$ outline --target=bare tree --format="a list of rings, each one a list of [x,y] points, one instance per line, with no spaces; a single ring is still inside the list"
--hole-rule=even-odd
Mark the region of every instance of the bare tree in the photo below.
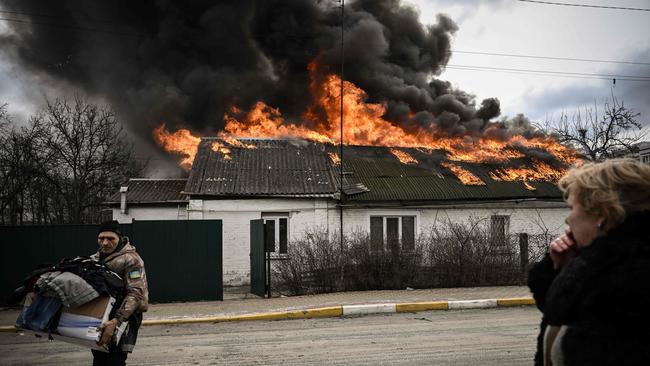
[[[636,113],[624,106],[624,103],[612,95],[611,101],[606,102],[604,106],[604,114],[599,114],[597,106],[593,109],[585,109],[584,116],[579,112],[570,119],[568,115],[563,114],[556,126],[550,130],[558,135],[561,142],[569,144],[581,151],[590,160],[597,161],[626,154],[634,151],[634,144],[640,141],[644,136],[639,132],[641,125],[637,120],[640,114]]]
[[[39,123],[34,123],[29,126],[17,130],[9,116],[5,105],[0,106],[0,210],[2,223],[16,224],[21,223],[23,216],[23,210],[26,186],[29,182],[40,174],[41,170],[39,163],[45,163],[47,159],[40,148],[38,141],[42,131]]]
[[[52,208],[59,211],[56,221],[72,223],[81,223],[94,221],[99,207],[108,195],[114,192],[117,187],[130,176],[138,175],[144,167],[137,164],[134,155],[133,145],[127,141],[126,133],[113,111],[106,107],[89,103],[81,98],[76,97],[71,104],[65,100],[48,101],[45,110],[33,119],[33,124],[40,124],[43,129],[41,144],[51,155],[48,167],[41,173],[51,187],[58,200],[52,200]]]
[[[16,128],[7,113],[6,105],[0,106],[0,213],[2,224],[41,223],[80,223],[95,222],[99,220],[101,204],[111,194],[129,177],[139,175],[145,167],[134,158],[133,145],[128,141],[125,131],[113,111],[106,107],[93,104],[77,97],[70,103],[64,99],[48,102],[44,110],[32,117],[26,127]]]

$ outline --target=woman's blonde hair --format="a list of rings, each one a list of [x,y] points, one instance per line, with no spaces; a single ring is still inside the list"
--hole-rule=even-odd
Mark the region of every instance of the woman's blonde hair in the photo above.
[[[607,226],[612,227],[617,225],[624,221],[627,216],[642,211],[650,210],[650,166],[633,159],[613,159],[595,163],[588,163],[570,170],[560,180],[558,184],[566,199],[570,193],[576,201],[590,214],[605,214],[608,218]]]

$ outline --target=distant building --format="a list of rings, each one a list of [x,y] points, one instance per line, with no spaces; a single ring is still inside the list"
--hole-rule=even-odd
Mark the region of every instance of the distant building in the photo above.
[[[637,157],[640,161],[646,164],[650,164],[650,141],[644,141],[639,143],[635,146],[638,148]]]

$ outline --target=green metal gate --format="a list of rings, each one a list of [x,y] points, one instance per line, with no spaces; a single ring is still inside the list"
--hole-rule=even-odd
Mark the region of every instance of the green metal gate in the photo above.
[[[264,222],[260,219],[250,221],[250,279],[251,287],[250,292],[254,294],[262,297],[265,295],[266,285],[265,256],[264,243]]]
[[[132,241],[145,261],[149,285],[150,297],[157,302],[188,301],[201,300],[223,300],[222,259],[222,222],[218,220],[182,220],[176,221],[163,220],[159,221],[134,221],[132,228]]]
[[[222,220],[188,220],[176,221],[135,221],[131,224],[121,224],[121,231],[130,238],[145,262],[151,302],[159,302],[207,300],[223,300],[222,259]],[[33,226],[0,226],[0,303],[5,303],[8,295],[40,264],[54,264],[62,258],[89,255],[97,250],[97,235],[98,225],[37,225]]]

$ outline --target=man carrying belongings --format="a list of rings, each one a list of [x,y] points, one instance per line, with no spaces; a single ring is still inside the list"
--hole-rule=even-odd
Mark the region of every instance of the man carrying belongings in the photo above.
[[[111,270],[122,277],[125,288],[123,300],[111,319],[103,323],[100,327],[101,335],[97,345],[109,344],[109,353],[92,350],[94,358],[93,365],[125,365],[128,353],[132,352],[137,336],[138,329],[142,321],[142,313],[148,309],[148,289],[145,270],[143,261],[136,251],[135,247],[130,244],[128,237],[121,235],[117,221],[108,221],[101,224],[98,236],[99,251],[90,257],[107,266]],[[112,341],[117,329],[125,329],[117,345]]]
[[[101,224],[98,234],[99,251],[90,257],[64,258],[55,265],[41,265],[29,275],[8,301],[12,304],[23,298],[23,309],[16,322],[16,328],[34,331],[36,335],[78,344],[92,348],[93,358],[93,365],[125,365],[128,353],[132,352],[142,320],[142,313],[148,309],[148,289],[144,264],[127,237],[120,234],[118,221],[109,221]]]

